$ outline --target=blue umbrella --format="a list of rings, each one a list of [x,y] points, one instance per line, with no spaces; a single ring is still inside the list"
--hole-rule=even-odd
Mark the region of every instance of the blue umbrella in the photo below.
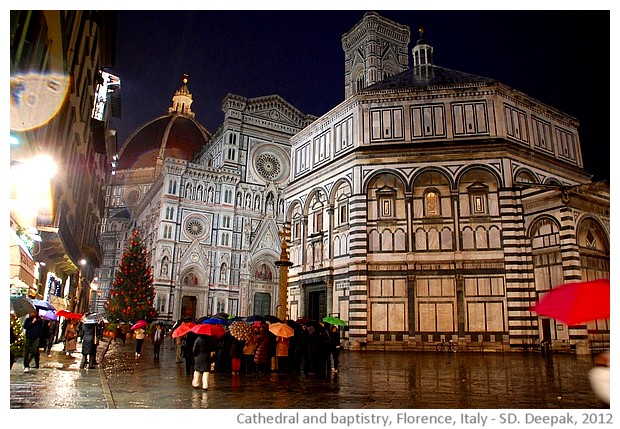
[[[39,316],[40,316],[45,319],[54,321],[57,320],[57,316],[54,310],[45,310],[39,309],[38,312]]]
[[[36,299],[30,299],[32,303],[37,309],[42,310],[50,310],[54,311],[56,310],[54,306],[50,303],[48,301]]]
[[[206,319],[199,323],[204,324],[225,324],[226,322],[226,321],[218,317],[213,317]]]

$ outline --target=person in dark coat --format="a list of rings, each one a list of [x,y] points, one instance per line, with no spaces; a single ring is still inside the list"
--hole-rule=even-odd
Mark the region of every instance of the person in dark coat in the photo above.
[[[23,362],[24,366],[24,372],[29,372],[30,361],[34,358],[35,364],[34,368],[39,368],[39,361],[40,357],[39,352],[39,344],[43,328],[43,323],[41,317],[39,317],[36,311],[30,313],[29,317],[24,320],[23,326],[25,331],[24,352],[24,358]]]
[[[183,348],[183,356],[185,360],[185,375],[191,375],[194,370],[194,363],[193,346],[197,336],[194,332],[188,332],[185,336]]]
[[[94,323],[84,323],[82,330],[83,335],[82,338],[82,357],[80,365],[80,369],[84,369],[88,362],[88,369],[94,369],[96,364],[96,358],[98,338],[97,334],[97,325]]]
[[[193,375],[192,386],[196,388],[200,388],[202,383],[202,389],[208,390],[209,373],[211,369],[211,366],[214,361],[216,348],[214,339],[210,336],[204,335],[198,335],[192,347],[192,351],[194,358],[194,371]]]
[[[331,372],[336,373],[338,372],[339,364],[339,356],[341,348],[340,339],[340,335],[339,330],[337,325],[331,325],[327,331],[329,335],[330,341],[330,352],[327,358],[327,364],[329,369],[331,366]],[[333,367],[330,361],[330,355],[333,362]]]
[[[49,324],[49,336],[45,349],[47,356],[50,357],[51,355],[51,350],[56,341],[57,329],[58,323],[55,321],[50,321]]]
[[[165,332],[161,324],[157,324],[152,336],[154,355],[154,360],[158,360],[159,358],[161,347],[165,337]]]

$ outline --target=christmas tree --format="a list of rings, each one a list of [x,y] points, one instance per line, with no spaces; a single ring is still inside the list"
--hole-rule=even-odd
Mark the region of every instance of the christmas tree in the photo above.
[[[107,305],[108,319],[116,321],[133,322],[143,319],[149,322],[156,318],[157,313],[153,306],[155,294],[151,269],[147,262],[146,249],[141,240],[138,229],[135,229],[121,260],[119,268],[116,272],[112,290]]]

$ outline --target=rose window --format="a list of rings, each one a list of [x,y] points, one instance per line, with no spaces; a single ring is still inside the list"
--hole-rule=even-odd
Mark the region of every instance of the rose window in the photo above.
[[[189,234],[193,236],[197,236],[201,235],[204,230],[204,226],[203,225],[200,221],[196,220],[191,220],[187,223],[186,228],[186,230]]]
[[[269,180],[273,180],[279,176],[281,172],[281,166],[280,162],[277,157],[272,154],[267,153],[259,156],[256,162],[256,166],[258,171],[260,175]]]

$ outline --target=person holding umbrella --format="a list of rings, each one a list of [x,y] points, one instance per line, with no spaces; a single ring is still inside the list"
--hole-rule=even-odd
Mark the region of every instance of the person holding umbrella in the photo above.
[[[39,362],[40,358],[39,351],[39,344],[42,333],[43,327],[42,319],[38,315],[37,310],[31,312],[29,316],[24,321],[23,326],[25,331],[24,354],[24,372],[29,372],[30,361],[34,358],[35,364],[34,368],[39,368]]]
[[[142,327],[141,327],[134,330],[134,334],[136,339],[136,345],[135,358],[139,358],[141,354],[141,350],[146,336],[146,332],[144,328]]]
[[[65,351],[67,356],[72,356],[73,352],[77,351],[77,347],[78,329],[75,320],[70,320],[65,333]]]
[[[200,388],[202,383],[202,389],[206,390],[208,389],[209,375],[214,358],[215,350],[215,339],[208,335],[198,335],[193,345],[192,349],[194,360],[194,370],[192,384],[193,388]]]
[[[83,324],[82,339],[82,358],[80,364],[80,369],[84,369],[88,362],[88,369],[94,369],[96,364],[96,356],[98,343],[97,324],[93,322],[86,322]]]

